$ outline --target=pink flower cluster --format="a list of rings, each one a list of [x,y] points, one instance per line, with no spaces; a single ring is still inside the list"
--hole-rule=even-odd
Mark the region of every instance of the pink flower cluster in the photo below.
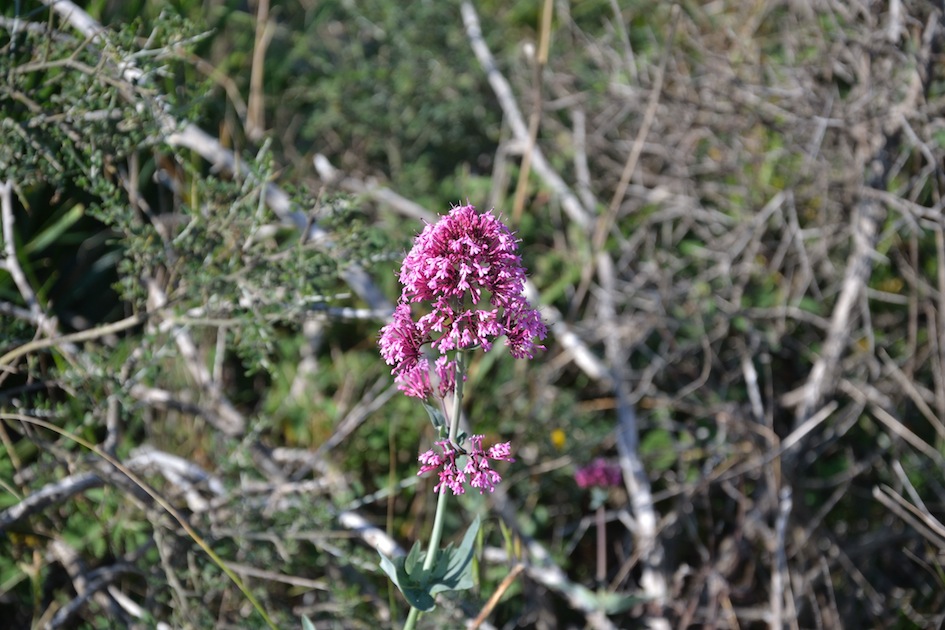
[[[392,370],[400,389],[410,396],[425,398],[435,394],[441,397],[455,385],[455,362],[447,357],[447,352],[480,347],[488,351],[497,337],[504,335],[511,354],[517,358],[532,358],[535,350],[545,348],[535,342],[545,338],[547,332],[538,312],[532,308],[523,295],[525,272],[517,250],[517,241],[507,227],[491,213],[479,214],[472,205],[454,208],[437,222],[426,226],[403,261],[399,279],[404,288],[391,322],[382,328],[379,341],[380,353]],[[422,347],[427,344],[441,355],[434,362],[432,373],[429,360],[422,354]],[[423,303],[431,309],[414,322],[410,304]]]
[[[470,447],[466,453],[467,461],[461,470],[456,460],[461,453],[454,449],[448,440],[435,442],[442,453],[438,453],[432,449],[420,455],[418,459],[421,465],[418,475],[439,469],[439,481],[434,488],[434,492],[440,492],[447,487],[457,496],[465,493],[464,484],[468,483],[472,488],[478,488],[482,495],[485,489],[492,493],[495,487],[501,480],[501,476],[491,468],[489,460],[514,462],[508,442],[497,444],[484,451],[482,447],[483,435],[475,435],[469,438]]]
[[[590,464],[575,471],[575,479],[579,487],[583,488],[594,487],[599,487],[603,488],[620,486],[623,480],[620,467],[614,464],[609,463],[601,458],[597,458]]]

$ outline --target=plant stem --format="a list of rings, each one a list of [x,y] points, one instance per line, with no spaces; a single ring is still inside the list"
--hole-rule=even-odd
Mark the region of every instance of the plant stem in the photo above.
[[[423,566],[424,571],[433,569],[442,534],[443,526],[443,517],[445,513],[447,490],[446,486],[441,486],[437,502],[433,526],[428,547]]]
[[[413,630],[420,613],[419,609],[412,607],[411,608],[404,626],[404,630]]]
[[[461,451],[459,446],[456,442],[458,431],[461,412],[463,392],[463,384],[465,372],[464,354],[461,351],[456,354],[455,383],[455,387],[453,405],[453,412],[450,419],[450,426],[448,438],[451,445]]]
[[[604,505],[599,505],[596,511],[596,529],[597,573],[596,577],[599,586],[602,586],[606,580],[606,527]]]
[[[423,566],[424,572],[433,569],[443,532],[443,521],[447,496],[447,488],[441,484],[429,543]],[[453,408],[450,420],[449,441],[455,448],[459,448],[456,442],[462,403],[464,369],[465,369],[463,353],[459,352],[456,357],[455,386]],[[413,630],[420,613],[419,609],[412,607],[404,626],[404,630]]]

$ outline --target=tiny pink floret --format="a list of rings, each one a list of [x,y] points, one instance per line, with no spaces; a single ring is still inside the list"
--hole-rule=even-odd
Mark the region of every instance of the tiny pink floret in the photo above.
[[[483,435],[474,435],[469,440],[470,447],[465,455],[467,461],[461,470],[456,459],[461,456],[447,440],[435,442],[441,453],[433,449],[421,454],[418,459],[421,465],[418,476],[439,469],[438,477],[439,481],[433,491],[439,493],[446,487],[456,495],[465,494],[465,484],[478,489],[482,495],[485,491],[493,492],[496,486],[501,480],[500,474],[491,468],[490,460],[513,462],[516,461],[511,456],[511,448],[508,442],[494,445],[485,452],[482,448]]]

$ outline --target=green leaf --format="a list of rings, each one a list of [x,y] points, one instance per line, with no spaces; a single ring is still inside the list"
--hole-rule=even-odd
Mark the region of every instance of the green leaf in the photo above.
[[[419,541],[416,541],[406,557],[404,565],[404,569],[408,575],[413,575],[417,566],[423,559],[425,555],[421,550]]]
[[[427,613],[435,607],[435,594],[445,591],[470,589],[473,585],[472,563],[476,537],[481,524],[478,515],[466,532],[460,546],[454,549],[452,544],[440,552],[432,570],[424,570],[421,565],[427,554],[420,551],[419,543],[415,543],[410,552],[405,556],[392,559],[381,553],[380,567],[400,590],[411,606]]]
[[[430,418],[432,424],[437,431],[441,435],[448,430],[448,423],[442,411],[438,408],[425,402],[422,403]]]
[[[302,630],[316,630],[315,626],[307,616],[302,615],[301,622],[302,620]]]
[[[435,603],[429,588],[429,572],[422,569],[422,562],[426,554],[420,551],[420,545],[417,541],[407,555],[392,559],[382,554],[380,564],[381,568],[402,593],[411,606],[425,612],[433,609]]]
[[[450,544],[439,556],[432,577],[434,581],[431,585],[430,590],[431,594],[449,590],[465,590],[471,588],[474,584],[472,572],[472,562],[474,555],[474,547],[480,524],[478,515],[467,530],[459,547],[454,550]]]
[[[52,225],[44,229],[35,237],[22,247],[22,251],[27,254],[30,254],[44,249],[64,233],[84,215],[86,207],[82,204],[77,204],[67,211]]]

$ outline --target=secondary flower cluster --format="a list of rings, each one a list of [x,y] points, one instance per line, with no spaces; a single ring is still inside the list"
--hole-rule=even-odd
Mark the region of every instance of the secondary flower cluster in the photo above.
[[[598,458],[586,466],[579,469],[575,472],[575,479],[579,487],[583,488],[594,487],[606,488],[620,486],[623,480],[620,467],[614,464],[609,463],[602,458]]]
[[[478,488],[481,495],[486,490],[492,492],[501,479],[500,475],[492,469],[489,460],[515,462],[511,455],[510,442],[497,444],[484,451],[482,447],[483,435],[475,435],[469,438],[470,447],[466,453],[467,461],[461,470],[456,460],[461,454],[446,440],[436,442],[441,454],[432,449],[420,455],[418,459],[421,465],[418,475],[439,469],[439,481],[434,488],[434,492],[440,492],[447,487],[457,496],[465,493],[464,484],[468,482],[471,487]]]
[[[391,322],[382,328],[379,343],[381,355],[391,368],[399,387],[406,395],[421,398],[437,395],[442,397],[455,386],[455,363],[446,354],[451,351],[481,347],[488,352],[497,337],[504,335],[511,354],[517,358],[532,358],[536,349],[544,349],[535,341],[544,339],[547,331],[538,314],[523,296],[525,273],[513,234],[501,221],[490,213],[479,214],[471,204],[454,208],[437,222],[426,226],[416,238],[412,248],[403,262],[399,279],[404,288]],[[423,302],[430,310],[414,322],[411,306]],[[422,349],[426,344],[439,354],[431,366]]]

